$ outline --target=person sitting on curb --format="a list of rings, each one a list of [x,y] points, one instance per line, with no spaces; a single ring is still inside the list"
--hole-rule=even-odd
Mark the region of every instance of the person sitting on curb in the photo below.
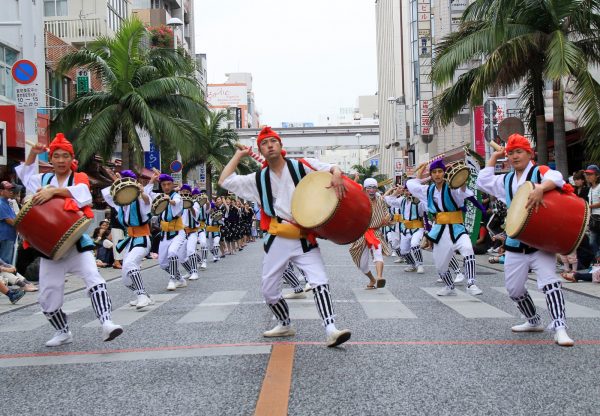
[[[589,282],[600,283],[600,264],[594,264],[589,272],[580,272],[576,271],[570,272],[563,272],[560,274],[562,278],[569,282],[573,283],[577,283],[579,281],[585,281]]]
[[[18,289],[9,289],[0,279],[0,293],[1,293],[7,296],[12,304],[16,304],[25,294],[26,293],[22,290]]]
[[[24,277],[22,275],[18,274],[15,267],[11,265],[6,263],[0,259],[0,282],[8,286],[19,286],[19,288],[25,292],[33,292],[38,291],[38,288]]]

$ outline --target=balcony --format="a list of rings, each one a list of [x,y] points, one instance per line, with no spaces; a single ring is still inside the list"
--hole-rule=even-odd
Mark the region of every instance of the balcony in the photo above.
[[[102,19],[98,18],[90,19],[80,19],[76,17],[72,18],[59,18],[47,17],[44,22],[45,30],[60,38],[64,41],[78,46],[93,41],[98,37],[103,35],[112,34],[112,31],[108,31],[107,23]]]
[[[155,26],[166,25],[167,21],[171,16],[163,9],[132,9],[132,14],[136,16],[141,21],[145,24],[155,27]]]

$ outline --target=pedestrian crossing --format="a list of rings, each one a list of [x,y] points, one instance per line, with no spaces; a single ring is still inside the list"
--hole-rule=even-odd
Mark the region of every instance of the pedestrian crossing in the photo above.
[[[504,303],[500,306],[491,304],[492,298],[498,299],[497,296],[471,296],[461,289],[456,289],[457,295],[440,297],[435,294],[441,287],[420,287],[424,298],[410,298],[406,303],[422,305],[418,311],[413,310],[388,289],[365,290],[361,288],[352,289],[351,299],[334,299],[334,304],[358,304],[368,319],[379,320],[407,319],[412,320],[422,318],[424,314],[422,307],[423,301],[433,301],[462,317],[468,319],[514,319],[520,316],[516,308],[511,308],[512,304]],[[249,291],[239,290],[235,291],[216,291],[194,306],[174,323],[182,326],[190,324],[224,322],[238,309],[265,303],[259,300],[244,301]],[[154,304],[139,311],[127,303],[113,310],[113,321],[126,327],[153,313],[160,313],[160,308],[173,301],[185,291],[176,293],[156,294],[152,296]],[[0,333],[32,331],[46,325],[47,321],[41,312],[35,312],[30,315],[22,317],[0,324]],[[291,320],[321,320],[311,294],[304,299],[288,299]],[[600,310],[569,301],[565,305],[569,318],[600,318]],[[69,315],[92,307],[88,297],[82,297],[65,302],[63,309]],[[545,295],[531,289],[530,294],[537,308],[547,310]],[[99,328],[99,320],[93,319],[82,326],[86,328]],[[507,297],[505,287],[492,287],[487,293],[496,292]],[[291,293],[290,289],[284,289],[284,293]],[[426,314],[432,310],[429,305]]]

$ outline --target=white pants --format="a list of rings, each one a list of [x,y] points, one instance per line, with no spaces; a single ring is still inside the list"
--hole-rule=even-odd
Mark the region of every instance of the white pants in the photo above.
[[[439,242],[433,244],[433,256],[436,270],[439,274],[443,274],[447,272],[450,261],[453,256],[455,251],[458,251],[464,257],[471,255],[474,255],[474,253],[471,241],[468,235],[464,234],[460,236],[456,243],[452,243],[448,227],[445,228]]]
[[[539,250],[533,253],[527,254],[506,251],[504,267],[505,275],[505,286],[510,297],[516,298],[524,295],[527,290],[526,285],[528,278],[528,272],[530,268],[536,273],[538,289],[542,289],[546,285],[561,281],[556,275],[555,267],[556,263],[555,254]]]
[[[73,246],[64,257],[57,261],[41,258],[40,263],[39,293],[38,300],[43,312],[54,312],[62,307],[64,300],[64,294],[65,276],[68,272],[77,275],[83,279],[88,290],[97,285],[106,282],[99,273],[92,250],[81,253]]]
[[[202,248],[206,248],[208,247],[206,233],[205,231],[200,231],[197,233],[198,237],[198,242],[201,247]]]
[[[390,246],[393,250],[397,250],[400,246],[400,242],[399,233],[395,230],[387,233],[386,237]]]
[[[131,285],[131,281],[128,275],[130,271],[138,270],[139,272],[141,263],[148,254],[150,250],[150,244],[148,240],[147,247],[135,247],[132,249],[125,248],[122,253],[123,253],[124,258],[122,266],[122,277],[123,283],[127,286]]]
[[[187,235],[186,244],[182,246],[182,249],[179,255],[179,259],[181,263],[186,262],[190,256],[196,253],[196,248],[198,240],[198,232],[194,232]]]
[[[317,247],[304,254],[300,241],[296,239],[288,239],[280,237],[275,237],[268,252],[264,256],[263,261],[261,291],[263,296],[268,304],[275,304],[282,298],[282,276],[290,260],[299,268],[304,271],[307,281],[312,288],[321,285],[327,284],[328,280],[319,247]]]
[[[411,252],[411,247],[420,247],[420,243],[423,237],[424,233],[424,229],[420,228],[412,234],[408,233],[405,235],[401,233],[400,246],[400,251],[403,256]]]
[[[170,257],[179,257],[180,254],[183,247],[185,247],[186,242],[186,238],[184,230],[179,230],[177,236],[169,240],[165,237],[160,241],[159,248],[159,255],[158,259],[160,267],[164,270],[168,270]]]
[[[369,271],[369,258],[371,253],[374,263],[377,262],[383,262],[382,247],[380,243],[378,248],[371,248],[367,247],[363,250],[360,261],[360,270],[366,275]]]
[[[115,228],[114,227],[111,231],[112,241],[114,245],[113,246],[113,252],[114,260],[119,260],[119,261],[123,260],[124,256],[124,252],[118,252],[116,248],[118,243],[122,240],[124,239],[124,234],[123,230]]]

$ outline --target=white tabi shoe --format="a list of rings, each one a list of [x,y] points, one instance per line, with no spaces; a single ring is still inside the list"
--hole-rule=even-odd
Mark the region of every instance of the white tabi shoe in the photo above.
[[[304,286],[304,291],[307,292],[312,290],[312,288],[310,284],[311,283],[306,283],[305,288]]]
[[[455,278],[454,280],[454,284],[464,283],[463,282],[465,281],[465,277],[463,273],[458,273]]]
[[[138,299],[136,298],[135,300],[131,300],[129,303],[130,306],[132,307],[136,307],[138,303]]]
[[[336,329],[329,334],[327,338],[327,342],[326,343],[327,347],[335,347],[347,341],[351,338],[351,333],[348,329],[340,330]]]
[[[466,289],[466,290],[468,294],[473,296],[480,295],[484,292],[474,284],[473,284]]]
[[[417,265],[417,273],[420,274],[424,274],[424,269],[423,265],[419,265],[418,267]]]
[[[436,294],[438,296],[456,296],[457,294],[455,290],[450,288],[446,286],[438,291]]]
[[[265,337],[284,337],[295,336],[296,334],[296,330],[290,325],[285,326],[280,324],[279,324],[272,329],[264,332],[263,335]]]
[[[183,288],[188,286],[187,281],[183,279],[180,279],[175,282],[175,287],[178,288]]]
[[[206,270],[207,268],[207,264],[205,260],[204,262],[202,262],[200,266],[200,270]]]
[[[73,337],[71,332],[69,331],[67,332],[57,331],[52,338],[44,344],[48,347],[56,347],[61,345],[68,344],[73,342]]]
[[[188,280],[192,281],[194,280],[198,280],[199,278],[199,277],[198,273],[192,273],[189,278]]]
[[[146,307],[154,304],[154,300],[147,295],[143,294],[139,295],[138,295],[136,307],[137,310],[140,310]]]
[[[176,290],[176,285],[174,280],[172,279],[169,280],[166,290],[167,289],[168,291],[172,291]]]
[[[401,263],[403,262],[402,258],[396,258],[398,259],[394,260],[394,263]]]
[[[283,296],[284,299],[304,299],[307,297],[304,291],[296,293],[294,292],[288,293]]]
[[[541,323],[537,325],[531,324],[529,321],[525,322],[525,323],[511,327],[512,332],[518,332],[516,333],[525,332],[542,332],[544,331],[544,327]]]
[[[414,266],[409,266],[404,269],[405,272],[413,272],[417,271],[417,267],[413,265]]]
[[[109,320],[102,323],[102,331],[103,341],[108,342],[106,341],[111,341],[123,333],[123,329],[122,326],[113,323],[113,322]]]
[[[569,337],[564,327],[560,327],[555,330],[554,339],[556,343],[560,346],[570,347],[574,345],[574,340]]]

